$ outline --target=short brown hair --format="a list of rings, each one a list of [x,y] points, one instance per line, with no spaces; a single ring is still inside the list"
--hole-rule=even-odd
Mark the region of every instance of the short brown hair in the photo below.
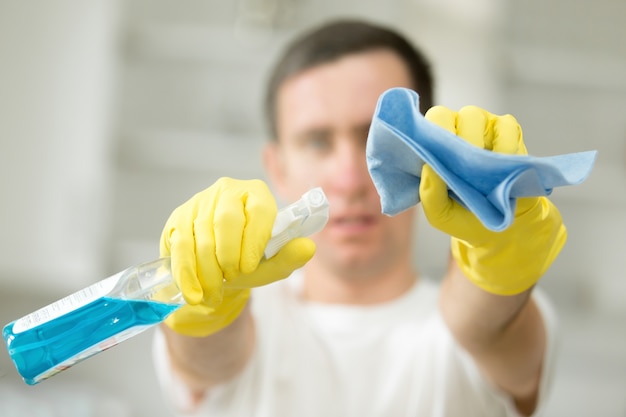
[[[265,96],[265,114],[270,136],[277,139],[276,118],[276,105],[278,90],[285,80],[313,67],[336,60],[346,55],[378,49],[387,49],[396,53],[407,64],[414,86],[420,97],[420,112],[425,113],[433,104],[433,82],[429,64],[424,56],[406,38],[395,31],[385,27],[359,20],[339,20],[322,25],[307,32],[297,38],[289,44],[271,72]]]

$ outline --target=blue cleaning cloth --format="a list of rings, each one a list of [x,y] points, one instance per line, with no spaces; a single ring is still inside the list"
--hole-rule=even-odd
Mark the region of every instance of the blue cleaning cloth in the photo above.
[[[550,195],[554,187],[579,184],[589,176],[598,151],[592,151],[545,157],[500,154],[479,148],[425,119],[419,111],[419,98],[416,92],[403,88],[393,88],[382,94],[379,98],[368,136],[366,153],[369,172],[380,197],[383,213],[391,216],[403,211],[419,202],[419,187],[421,171],[424,164],[429,164],[447,184],[450,196],[476,215],[486,228],[496,231],[505,230],[514,220],[515,202],[517,197]]]

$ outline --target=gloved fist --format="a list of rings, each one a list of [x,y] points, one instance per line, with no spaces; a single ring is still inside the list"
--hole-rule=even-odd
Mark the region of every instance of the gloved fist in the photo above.
[[[545,197],[518,198],[514,222],[505,231],[495,232],[484,227],[477,217],[448,196],[447,186],[429,165],[423,166],[419,193],[425,215],[434,227],[450,235],[452,253],[467,278],[486,291],[501,295],[513,295],[527,290],[537,282],[556,258],[566,240],[566,230],[557,208]],[[512,115],[497,116],[475,106],[464,107],[458,113],[441,106],[435,106],[426,113],[425,118],[476,146],[496,152],[509,154],[526,155],[527,151],[522,136],[522,129]]]
[[[210,187],[196,195],[173,211],[166,223],[161,236],[160,251],[161,257],[171,257],[171,268],[173,277],[187,303],[168,317],[165,322],[172,329],[182,334],[200,337],[210,335],[229,325],[241,312],[247,303],[251,288],[267,284],[285,278],[309,261],[315,251],[315,244],[309,238],[298,238],[288,242],[275,256],[263,261],[264,250],[270,238],[277,211],[276,201],[265,183],[259,180],[237,180],[229,178],[221,178]]]

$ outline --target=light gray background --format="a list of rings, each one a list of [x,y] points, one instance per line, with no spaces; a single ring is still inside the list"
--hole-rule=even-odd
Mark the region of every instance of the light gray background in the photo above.
[[[600,152],[592,176],[581,186],[555,190],[553,196],[569,228],[569,242],[540,284],[554,300],[562,325],[561,352],[555,386],[546,416],[626,416],[626,280],[623,273],[626,241],[626,3],[622,0],[229,0],[47,0],[0,0],[0,326],[126,267],[158,256],[158,236],[170,210],[223,175],[264,178],[258,153],[265,139],[261,116],[261,94],[268,66],[283,43],[300,29],[334,16],[360,16],[393,25],[410,36],[432,59],[437,79],[437,102],[455,109],[471,103],[498,113],[513,113],[521,122],[530,153],[540,156],[596,149]],[[0,347],[0,415],[83,416],[107,415],[164,417],[170,415],[159,397],[151,364],[149,331],[33,388],[22,384],[4,349]],[[420,219],[416,262],[424,273],[439,278],[445,265],[447,239]]]

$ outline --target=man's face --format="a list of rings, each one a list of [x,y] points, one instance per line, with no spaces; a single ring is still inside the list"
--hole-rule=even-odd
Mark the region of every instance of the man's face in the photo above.
[[[365,152],[368,130],[380,94],[392,87],[413,87],[404,62],[394,53],[383,49],[346,56],[336,61],[315,67],[287,80],[279,89],[277,103],[277,123],[278,143],[269,145],[264,159],[275,189],[286,202],[294,201],[310,188],[320,186],[327,195],[330,206],[330,218],[326,227],[314,237],[317,245],[316,261],[339,274],[359,276],[379,274],[409,251],[412,229],[413,209],[392,218],[382,215],[379,198],[367,169]]]

